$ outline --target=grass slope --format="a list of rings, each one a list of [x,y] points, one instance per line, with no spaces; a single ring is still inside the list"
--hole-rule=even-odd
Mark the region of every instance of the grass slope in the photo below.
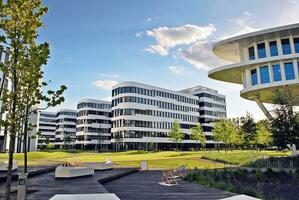
[[[226,152],[222,151],[219,152],[215,151],[183,152],[166,151],[160,152],[132,151],[107,153],[101,153],[85,151],[56,151],[32,152],[28,152],[28,157],[29,165],[37,165],[57,163],[71,161],[94,162],[103,162],[106,158],[110,158],[113,162],[122,166],[139,166],[141,160],[147,160],[150,168],[176,168],[181,165],[185,165],[189,168],[221,168],[224,164],[213,161],[220,161],[233,164],[246,164],[258,158],[273,156],[284,156],[289,155],[289,152],[269,151],[264,151],[260,152],[254,151],[238,151],[240,150]],[[21,166],[23,163],[23,154],[15,154],[14,158]],[[9,155],[1,153],[0,156],[0,160],[7,160],[8,156]]]

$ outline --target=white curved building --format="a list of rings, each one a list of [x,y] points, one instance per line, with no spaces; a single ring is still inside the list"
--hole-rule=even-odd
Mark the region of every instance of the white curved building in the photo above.
[[[77,121],[76,144],[77,148],[86,149],[97,149],[101,151],[103,150],[105,151],[110,148],[111,140],[111,102],[93,99],[84,99],[79,101],[77,105],[77,109],[78,113]]]
[[[58,148],[71,147],[75,144],[76,138],[76,129],[77,111],[75,110],[66,109],[62,109],[57,111],[56,123],[55,140],[55,146],[60,147]]]
[[[243,84],[243,89],[240,93],[241,97],[250,100],[256,101],[259,106],[268,118],[272,117],[262,103],[273,103],[273,92],[277,87],[287,85],[292,88],[295,96],[296,105],[299,105],[299,23],[254,32],[226,39],[214,44],[213,51],[215,55],[223,59],[233,62],[232,64],[216,68],[210,71],[208,76],[213,79],[232,83]]]
[[[38,138],[38,142],[37,146],[39,149],[43,147],[45,145],[49,143],[54,144],[55,142],[56,121],[56,112],[40,111],[39,110],[39,114],[38,121],[37,130],[39,133]]]

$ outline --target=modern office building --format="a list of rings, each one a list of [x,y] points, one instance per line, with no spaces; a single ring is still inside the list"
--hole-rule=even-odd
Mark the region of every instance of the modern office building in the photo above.
[[[58,111],[57,110],[56,121],[55,140],[55,146],[59,148],[71,148],[75,145],[76,137],[76,127],[77,115],[77,111],[75,110],[66,109],[62,109]]]
[[[199,121],[206,135],[207,140],[212,140],[211,133],[213,127],[213,123],[222,118],[226,118],[226,99],[225,95],[219,94],[218,91],[213,89],[201,86],[196,86],[194,87],[182,90],[180,92],[191,94],[198,97],[199,99]]]
[[[39,114],[37,128],[37,130],[39,133],[37,137],[37,143],[38,141],[37,148],[41,148],[45,145],[50,143],[53,144],[55,143],[55,139],[56,123],[56,112],[40,111]]]
[[[190,135],[190,128],[194,127],[200,120],[200,111],[199,107],[200,103],[199,96],[195,96],[199,90],[194,89],[194,91],[190,89],[191,93],[186,90],[182,91],[175,91],[134,82],[124,82],[113,87],[112,94],[112,140],[113,149],[152,149],[167,150],[175,148],[175,144],[168,136],[175,120],[178,121],[184,134],[185,135],[181,145],[182,149],[189,149],[195,147],[195,141],[191,140]],[[208,146],[214,144],[214,142],[208,138],[207,143]],[[210,112],[207,116],[215,115]],[[201,99],[205,100],[206,96]],[[215,91],[211,92],[215,95]],[[226,113],[222,115],[225,117]],[[207,130],[210,128],[204,128]],[[204,113],[206,113],[203,108]]]
[[[214,44],[213,51],[215,55],[223,59],[233,62],[232,64],[216,68],[209,72],[209,77],[214,79],[232,83],[243,84],[243,89],[240,93],[241,97],[246,99],[255,101],[269,119],[273,118],[262,103],[273,103],[273,97],[275,89],[282,86],[289,86],[292,90],[294,92],[296,105],[299,105],[299,23],[254,32],[229,38]]]
[[[85,149],[96,149],[100,151],[106,151],[110,149],[111,141],[111,102],[104,101],[92,99],[82,99],[77,105],[77,109],[78,115],[77,120],[76,143],[76,148]]]

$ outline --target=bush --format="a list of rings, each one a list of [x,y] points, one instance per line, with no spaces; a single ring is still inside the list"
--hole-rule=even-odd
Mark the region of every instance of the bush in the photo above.
[[[45,147],[47,149],[54,149],[55,148],[54,144],[46,144]]]

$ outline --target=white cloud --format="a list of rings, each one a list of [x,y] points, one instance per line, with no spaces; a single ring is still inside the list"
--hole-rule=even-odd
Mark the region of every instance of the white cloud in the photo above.
[[[151,22],[152,20],[151,16],[150,18],[149,16],[147,19],[148,22]]]
[[[105,90],[109,90],[115,85],[119,83],[113,80],[97,80],[93,82],[93,85],[98,88],[100,88]]]
[[[146,35],[155,39],[156,40],[156,44],[154,45],[150,45],[149,47],[144,50],[151,53],[155,53],[164,56],[169,54],[169,49],[175,47],[179,45],[186,45],[191,44],[195,42],[207,39],[216,29],[214,25],[212,24],[207,25],[209,26],[198,26],[190,24],[187,24],[182,26],[176,27],[161,27],[151,30],[146,30],[145,33]]]
[[[279,18],[279,25],[285,25],[294,23],[298,23],[299,21],[299,1],[297,0],[284,0],[282,2],[284,6],[282,10],[281,11]]]
[[[158,45],[151,45],[143,50],[146,52],[148,52],[154,54],[158,54],[162,56],[167,56],[169,53],[168,49],[167,49],[162,46]]]
[[[171,65],[173,66],[169,66],[169,70],[172,74],[179,75],[184,75],[186,72],[186,70],[184,66],[183,66]]]
[[[182,50],[181,54],[183,59],[198,69],[208,69],[224,65],[230,63],[228,62],[218,58],[213,54],[212,49],[212,42],[208,41],[201,41],[192,45],[187,49],[186,50]]]
[[[142,31],[141,32],[137,32],[135,35],[137,36],[135,37],[142,37],[144,34]]]
[[[242,16],[237,17],[232,19],[229,19],[229,22],[232,24],[228,32],[230,33],[224,35],[217,39],[217,40],[221,40],[239,35],[245,34],[251,32],[253,32],[259,30],[258,28],[254,28],[253,25],[252,15],[250,12],[246,11],[245,11]]]

